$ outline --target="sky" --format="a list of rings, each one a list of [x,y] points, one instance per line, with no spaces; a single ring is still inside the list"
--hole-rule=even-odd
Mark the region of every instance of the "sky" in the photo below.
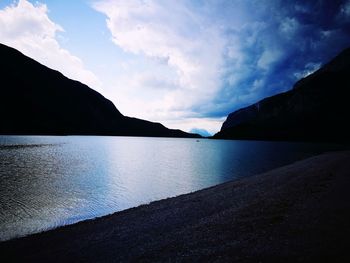
[[[261,99],[291,89],[297,80],[310,74],[319,68],[342,50],[350,46],[350,0],[139,0],[34,0],[0,0],[0,42],[17,49],[48,67],[58,70],[68,77],[82,82],[111,100],[124,115],[162,123],[168,127],[213,134],[218,131],[229,113],[256,102]]]

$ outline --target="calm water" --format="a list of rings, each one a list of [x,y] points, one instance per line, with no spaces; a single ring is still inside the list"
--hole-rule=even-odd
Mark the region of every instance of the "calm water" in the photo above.
[[[0,241],[49,229],[54,227],[104,215],[153,201],[190,192],[237,178],[268,170],[323,151],[339,149],[333,145],[300,143],[245,141],[236,141],[157,138],[127,137],[62,136],[0,136]]]

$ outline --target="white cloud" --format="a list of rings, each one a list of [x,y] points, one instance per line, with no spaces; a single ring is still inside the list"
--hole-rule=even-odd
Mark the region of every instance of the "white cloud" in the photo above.
[[[278,62],[282,55],[282,53],[281,51],[277,49],[269,48],[270,49],[266,49],[262,54],[259,60],[258,61],[257,66],[262,69],[267,70],[268,70],[273,63]]]
[[[319,67],[320,63],[306,63],[306,61],[322,61],[330,56],[329,46],[341,46],[348,42],[347,30],[340,30],[350,16],[350,0],[337,4],[338,12],[337,24],[324,28],[320,26],[324,19],[331,21],[326,15],[328,10],[321,10],[317,20],[312,11],[313,5],[299,1],[288,3],[278,0],[251,1],[233,0],[208,1],[184,0],[93,0],[93,8],[107,16],[106,23],[116,47],[114,57],[106,65],[107,70],[96,71],[104,76],[104,95],[113,101],[123,114],[160,122],[173,128],[191,129],[195,127],[204,128],[212,132],[219,130],[223,120],[218,118],[240,107],[253,103],[267,95],[272,95],[288,88],[293,84],[293,76],[298,78],[308,75]],[[27,55],[50,67],[55,68],[71,78],[80,80],[95,89],[101,86],[96,76],[85,68],[83,62],[62,47],[63,28],[50,20],[48,8],[43,4],[33,4],[25,0],[21,0],[14,4],[0,11],[0,42],[15,47]]]
[[[97,90],[101,89],[101,85],[97,77],[90,71],[85,68],[83,62],[77,57],[73,55],[68,51],[60,47],[57,37],[57,33],[64,31],[62,27],[51,20],[48,16],[49,11],[46,5],[38,3],[33,4],[25,0],[19,0],[17,3],[0,10],[0,42],[4,44],[15,48],[30,57],[51,68],[58,70],[68,77],[82,82]]]
[[[288,39],[292,39],[294,35],[297,31],[299,29],[299,25],[298,21],[294,18],[292,18],[286,17],[286,18],[282,20],[280,25],[279,29],[284,36]]]
[[[307,63],[302,71],[294,73],[295,78],[298,80],[308,76],[316,71],[321,68],[322,64],[323,63],[317,63],[309,62],[311,63]]]
[[[137,90],[143,95],[147,86],[164,86],[167,91],[162,90],[157,100],[153,100],[143,104],[144,108],[144,115],[138,114],[131,108],[125,109],[127,114],[136,113],[136,116],[143,117],[147,114],[148,119],[159,121],[165,119],[184,118],[184,114],[194,105],[206,103],[211,100],[220,87],[223,61],[223,54],[226,41],[222,36],[220,28],[199,14],[194,12],[181,1],[132,0],[128,1],[116,0],[107,0],[94,3],[94,8],[107,16],[107,25],[112,35],[113,42],[125,51],[155,60],[159,60],[163,67],[167,67],[167,75],[150,76],[139,71],[139,77],[135,76],[127,82],[122,84],[133,88],[133,92]],[[117,87],[119,91],[124,87]]]

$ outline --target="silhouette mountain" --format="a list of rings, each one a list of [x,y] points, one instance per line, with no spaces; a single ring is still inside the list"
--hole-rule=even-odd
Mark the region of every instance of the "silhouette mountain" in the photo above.
[[[200,137],[200,135],[167,128],[161,124],[122,115],[112,102],[80,82],[69,79],[60,73],[41,64],[10,47],[0,44],[0,71],[1,83],[0,90],[1,94],[0,99],[0,134],[17,134],[76,135],[114,135],[137,136],[176,137]]]
[[[350,130],[349,126],[350,114],[349,104],[350,98],[350,47],[342,52],[327,64],[312,74],[298,81],[294,86],[292,90],[264,99],[252,105],[229,114],[220,131],[213,138],[240,139],[278,140],[332,141],[345,142],[350,142]]]

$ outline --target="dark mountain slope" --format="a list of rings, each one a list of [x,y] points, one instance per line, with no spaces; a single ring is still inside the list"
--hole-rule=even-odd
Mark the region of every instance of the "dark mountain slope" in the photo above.
[[[0,77],[1,81],[0,90],[1,94],[0,99],[0,134],[52,134],[113,135],[148,136],[183,137],[193,137],[198,135],[185,133],[179,130],[168,129],[160,124],[123,116],[111,102],[100,94],[81,83],[67,78],[60,73],[44,66],[14,49],[0,44]]]
[[[220,132],[215,135],[214,138],[245,139],[278,140],[301,140],[324,141],[350,141],[350,130],[349,126],[350,114],[349,104],[350,96],[350,48],[342,52],[330,62],[314,73],[302,79],[295,84],[292,90],[262,100],[255,104],[231,113],[223,124]]]

